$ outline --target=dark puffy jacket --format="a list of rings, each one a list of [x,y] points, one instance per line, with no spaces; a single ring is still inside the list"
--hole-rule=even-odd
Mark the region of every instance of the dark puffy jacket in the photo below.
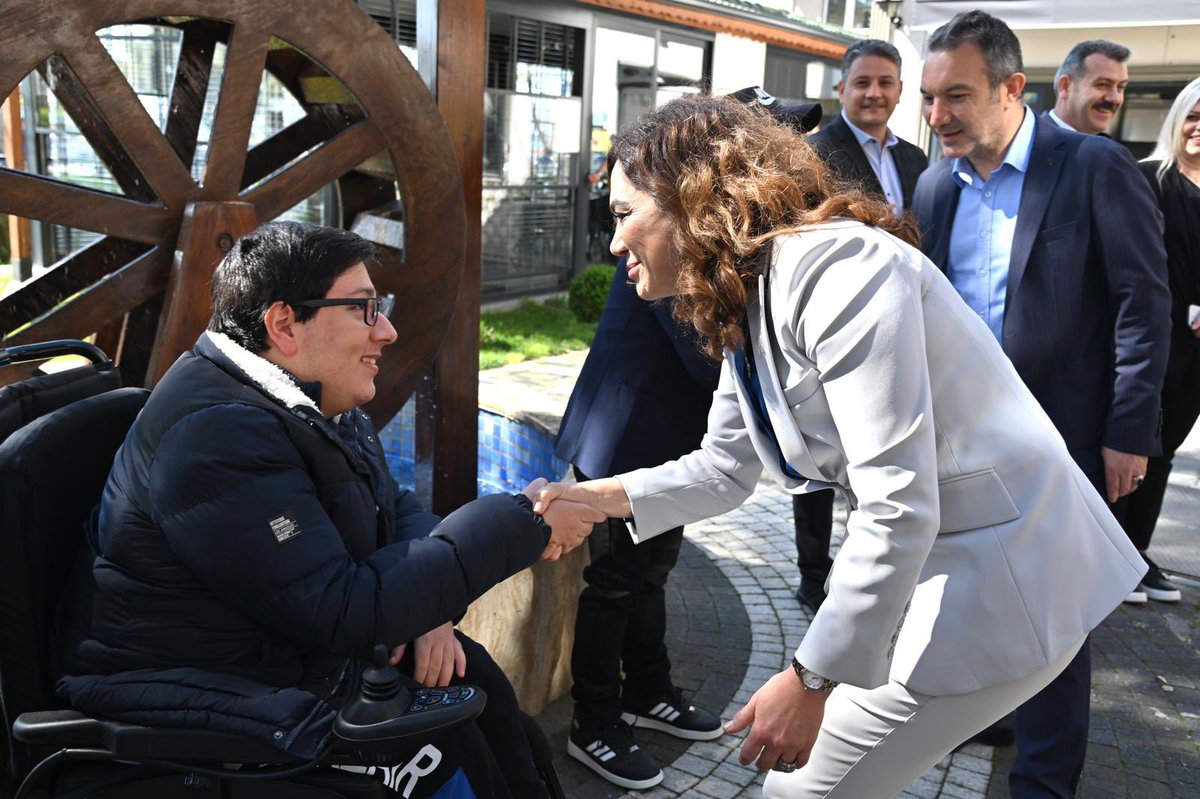
[[[491,496],[471,503],[440,522],[391,480],[370,421],[357,409],[331,422],[316,410],[318,386],[303,385],[223,337],[206,334],[169,371],[152,394],[117,455],[100,505],[91,591],[81,591],[64,634],[64,676],[58,691],[84,711],[162,725],[207,726],[252,735],[286,727],[273,741],[284,747],[298,738],[299,725],[330,721],[315,700],[345,686],[349,659],[368,657],[374,644],[398,645],[464,613],[468,604],[498,582],[537,561],[550,532],[523,496]],[[218,719],[196,715],[221,693],[248,698],[212,709]]]

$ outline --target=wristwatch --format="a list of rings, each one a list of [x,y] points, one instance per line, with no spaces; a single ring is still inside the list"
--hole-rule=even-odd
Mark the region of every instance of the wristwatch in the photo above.
[[[791,665],[801,682],[806,691],[829,693],[839,684],[837,682],[823,677],[809,670],[801,664],[793,657]]]

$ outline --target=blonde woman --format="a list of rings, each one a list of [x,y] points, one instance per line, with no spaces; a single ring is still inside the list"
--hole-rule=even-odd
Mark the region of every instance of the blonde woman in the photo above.
[[[1171,335],[1167,368],[1162,393],[1162,455],[1149,458],[1143,486],[1129,497],[1123,522],[1131,539],[1150,566],[1139,587],[1150,599],[1172,603],[1181,600],[1181,592],[1146,555],[1162,505],[1175,453],[1200,416],[1200,77],[1191,81],[1177,96],[1162,126],[1154,153],[1138,166],[1150,182],[1162,211],[1171,303]]]

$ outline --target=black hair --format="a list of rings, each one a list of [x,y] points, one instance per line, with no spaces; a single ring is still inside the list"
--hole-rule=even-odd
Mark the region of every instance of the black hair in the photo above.
[[[900,54],[896,47],[890,43],[879,39],[864,39],[856,42],[848,47],[844,54],[841,66],[841,72],[843,80],[847,76],[855,60],[864,56],[876,56],[886,58],[896,65],[898,72],[901,68],[902,63]]]
[[[374,245],[359,236],[344,230],[294,222],[270,222],[237,239],[216,270],[211,287],[212,315],[207,329],[227,335],[241,346],[257,354],[267,350],[267,337],[264,322],[266,311],[278,300],[294,308],[298,322],[303,322],[312,317],[318,309],[298,306],[300,301],[324,298],[338,277],[360,261],[372,268],[378,260]]]
[[[1106,39],[1093,39],[1077,43],[1067,54],[1055,75],[1055,87],[1063,75],[1069,75],[1073,82],[1082,80],[1085,74],[1085,60],[1093,54],[1099,54],[1123,64],[1128,61],[1131,55],[1130,49]]]
[[[980,50],[987,68],[989,84],[994,91],[1003,81],[1015,73],[1023,72],[1023,63],[1019,41],[1010,28],[1000,19],[980,10],[958,13],[949,21],[934,31],[927,43],[927,52],[951,51],[968,42],[973,42]]]

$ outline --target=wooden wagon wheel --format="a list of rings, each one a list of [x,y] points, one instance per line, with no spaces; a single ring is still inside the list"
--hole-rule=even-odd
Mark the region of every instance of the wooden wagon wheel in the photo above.
[[[428,369],[448,325],[462,274],[466,225],[460,175],[446,128],[426,87],[384,31],[348,0],[0,0],[0,89],[5,97],[31,72],[38,69],[121,188],[122,196],[12,169],[0,169],[0,212],[101,233],[103,238],[68,257],[0,302],[0,346],[96,333],[109,348],[119,342],[119,361],[127,383],[153,383],[180,352],[190,346],[208,319],[208,282],[215,264],[234,237],[281,214],[335,179],[339,184],[345,227],[362,211],[379,207],[403,211],[404,249],[387,251],[377,284],[399,298],[393,317],[400,341],[385,351],[372,416],[378,424],[394,415]],[[126,22],[172,26],[183,31],[166,127],[160,131],[96,32]],[[301,104],[306,116],[250,148],[251,126],[264,69],[279,79]],[[217,43],[225,45],[224,67],[203,178],[195,181],[191,173]],[[395,179],[368,164],[387,164],[390,157]]]

